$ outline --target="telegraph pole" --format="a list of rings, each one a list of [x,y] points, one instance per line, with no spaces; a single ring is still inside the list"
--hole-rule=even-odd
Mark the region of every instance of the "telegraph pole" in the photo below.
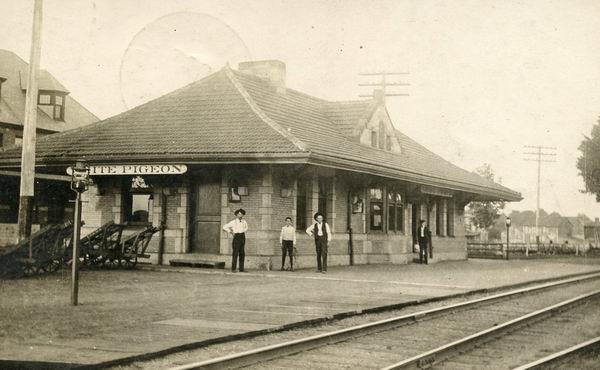
[[[541,162],[555,162],[555,160],[546,159],[544,158],[555,157],[556,155],[555,151],[557,147],[551,147],[541,146],[523,146],[527,150],[536,150],[522,153],[528,157],[524,158],[525,161],[533,161],[537,162],[537,190],[536,221],[536,244],[540,245],[539,244],[540,235],[539,228],[540,204],[540,189],[541,167]],[[528,247],[526,250],[526,255],[528,255]]]
[[[38,79],[41,49],[42,5],[42,0],[35,0],[34,9],[31,51],[26,96],[26,103],[24,119],[24,127],[22,148],[21,169],[20,194],[18,222],[19,226],[19,242],[30,236],[31,230],[34,196],[35,156],[38,91]],[[29,257],[31,258],[31,247],[30,245]]]
[[[406,75],[410,74],[407,72],[374,72],[370,73],[360,73],[359,76],[380,76],[380,82],[370,83],[359,83],[358,86],[370,86],[379,87],[382,93],[382,97],[384,100],[386,96],[409,96],[409,94],[391,93],[387,93],[387,87],[392,86],[410,86],[410,83],[396,82],[387,82],[387,76]],[[375,93],[371,94],[360,94],[359,97],[367,97],[376,98]]]

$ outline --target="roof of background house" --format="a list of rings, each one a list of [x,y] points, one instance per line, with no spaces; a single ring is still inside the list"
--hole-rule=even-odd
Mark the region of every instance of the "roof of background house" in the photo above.
[[[574,225],[579,224],[585,224],[586,220],[584,218],[580,217],[575,217],[571,216],[569,217],[565,217],[570,223]]]
[[[0,76],[6,79],[2,84],[2,89],[0,99],[0,123],[22,126],[24,120],[26,88],[28,71],[28,63],[12,52],[0,49]],[[37,129],[53,132],[59,132],[83,126],[98,121],[98,118],[70,96],[68,94],[65,98],[65,106],[64,121],[54,120],[42,107],[38,106],[37,117]],[[40,70],[38,86],[39,90],[57,91],[63,93],[68,93],[67,89],[47,71]]]
[[[403,147],[402,153],[398,154],[359,144],[347,135],[353,120],[367,117],[372,101],[330,102],[290,89],[281,94],[266,80],[225,67],[218,72],[166,95],[103,121],[85,127],[38,139],[37,150],[38,161],[42,163],[70,163],[82,157],[93,163],[104,163],[128,161],[185,161],[190,164],[195,161],[260,160],[284,160],[288,163],[295,160],[426,184],[509,200],[521,200],[521,194],[449,163],[404,135],[396,133]],[[17,163],[16,152],[6,151],[0,155],[4,162]]]
[[[600,227],[600,222],[597,217],[594,221],[589,221],[585,222],[584,226],[587,227]]]
[[[38,82],[38,90],[43,91],[56,91],[68,94],[70,92],[57,80],[46,70],[42,69],[39,71]],[[28,78],[28,69],[19,71],[20,83],[21,88],[24,92],[27,90]]]

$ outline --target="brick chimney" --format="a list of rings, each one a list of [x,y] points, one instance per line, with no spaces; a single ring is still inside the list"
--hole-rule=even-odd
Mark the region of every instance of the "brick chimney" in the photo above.
[[[381,89],[374,89],[373,94],[373,99],[380,105],[385,105],[385,95],[383,90]]]
[[[248,61],[239,63],[238,70],[267,80],[272,85],[275,87],[278,93],[285,93],[286,89],[286,64],[278,60],[264,60],[262,61]]]

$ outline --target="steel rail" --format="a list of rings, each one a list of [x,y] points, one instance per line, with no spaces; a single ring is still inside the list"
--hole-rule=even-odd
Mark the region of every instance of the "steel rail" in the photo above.
[[[486,303],[536,291],[597,278],[600,278],[600,273],[590,273],[592,274],[542,284],[510,291],[472,300],[426,310],[347,328],[303,338],[258,348],[242,352],[202,361],[169,368],[169,370],[214,369],[235,368],[254,364],[316,348],[320,346],[340,342],[348,339],[386,330],[415,322],[429,319],[451,313],[458,310]]]
[[[381,369],[382,370],[411,369],[418,369],[429,368],[452,357],[456,354],[474,348],[476,345],[485,343],[515,330],[577,306],[600,296],[600,289],[590,293],[584,294],[525,315],[460,339],[455,341]]]
[[[548,365],[556,362],[561,361],[573,355],[581,353],[585,353],[589,352],[595,348],[600,346],[600,337],[597,337],[581,343],[532,362],[518,367],[512,370],[519,370],[540,369],[544,368]]]

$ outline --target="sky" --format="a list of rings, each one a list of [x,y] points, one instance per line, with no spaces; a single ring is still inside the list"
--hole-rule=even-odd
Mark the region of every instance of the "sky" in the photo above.
[[[525,145],[555,147],[555,162],[541,164],[541,208],[570,216],[583,213],[600,218],[600,207],[592,196],[582,195],[583,183],[575,166],[579,143],[600,117],[600,0],[572,0],[510,1],[467,0],[447,1],[419,0],[320,0],[316,1],[282,0],[228,1],[182,0],[44,0],[41,65],[70,90],[72,96],[98,116],[104,119],[220,69],[228,62],[233,69],[243,60],[279,59],[287,64],[287,86],[329,100],[351,100],[373,91],[359,84],[379,81],[359,74],[368,72],[406,72],[410,74],[388,77],[388,81],[407,83],[411,86],[388,87],[388,91],[410,95],[387,98],[387,106],[395,127],[453,163],[471,171],[488,162],[504,185],[523,194],[524,201],[510,204],[507,210],[536,209],[537,162],[525,161]],[[0,47],[29,60],[33,1],[0,0]]]

